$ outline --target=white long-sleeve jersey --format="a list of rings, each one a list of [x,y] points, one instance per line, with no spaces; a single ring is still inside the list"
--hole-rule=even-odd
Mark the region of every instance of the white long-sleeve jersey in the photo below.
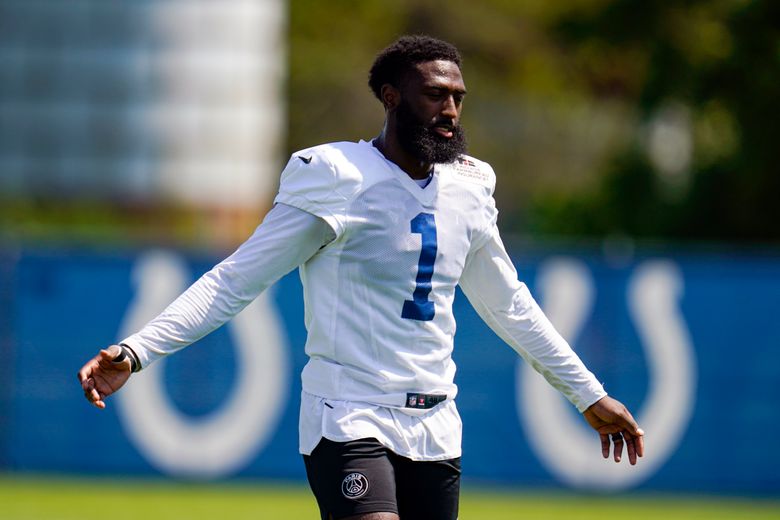
[[[489,165],[466,155],[451,164],[436,164],[432,180],[424,189],[368,142],[325,144],[295,153],[283,172],[275,206],[250,239],[233,254],[202,277],[159,316],[124,342],[135,350],[144,366],[193,342],[223,324],[280,277],[299,265],[304,291],[308,362],[302,373],[301,451],[308,454],[322,435],[337,440],[374,436],[398,453],[420,461],[448,458],[460,455],[460,422],[453,400],[457,392],[452,354],[455,325],[452,308],[456,285],[460,285],[470,302],[493,330],[582,411],[607,394],[563,338],[555,330],[518,277],[498,234],[494,199],[495,176]],[[416,396],[435,396],[434,405],[413,402]]]

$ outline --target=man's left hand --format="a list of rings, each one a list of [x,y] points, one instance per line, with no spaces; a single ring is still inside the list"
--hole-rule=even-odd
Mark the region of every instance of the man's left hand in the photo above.
[[[620,462],[625,444],[630,464],[635,465],[638,457],[642,457],[644,453],[644,432],[638,425],[629,411],[623,404],[609,396],[605,396],[585,410],[583,414],[588,423],[600,434],[603,458],[609,458],[611,442],[614,446],[613,454],[615,462]]]

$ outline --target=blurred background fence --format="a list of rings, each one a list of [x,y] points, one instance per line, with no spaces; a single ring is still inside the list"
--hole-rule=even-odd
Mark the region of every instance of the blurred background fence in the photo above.
[[[219,478],[238,475],[302,479],[295,429],[304,331],[297,279],[288,277],[235,326],[172,359],[100,415],[83,404],[72,373],[97,347],[110,342],[154,309],[134,306],[145,283],[170,283],[172,293],[233,248],[255,227],[272,201],[280,169],[292,151],[325,141],[367,139],[378,133],[384,114],[365,83],[374,54],[400,34],[424,32],[452,41],[462,50],[468,90],[463,117],[472,154],[490,162],[497,172],[500,225],[519,268],[556,323],[614,393],[636,409],[647,423],[649,460],[630,476],[621,469],[586,470],[598,462],[580,456],[582,427],[515,364],[514,355],[483,327],[460,298],[457,355],[465,429],[465,472],[469,478],[514,484],[614,489],[639,486],[650,489],[780,494],[777,455],[755,451],[780,424],[780,327],[774,319],[780,306],[780,181],[775,126],[780,117],[780,4],[769,1],[732,0],[644,2],[630,0],[397,2],[242,0],[144,0],[132,2],[0,0],[0,469],[110,474],[164,474]],[[250,415],[218,404],[243,389],[256,391]],[[82,454],[97,443],[117,453],[111,460],[86,462]],[[230,435],[209,434],[233,413],[242,418]],[[239,370],[243,363],[260,371],[264,387]],[[559,438],[533,425],[566,425]],[[144,424],[165,425],[152,436],[144,435]],[[152,395],[151,411],[133,404]]]

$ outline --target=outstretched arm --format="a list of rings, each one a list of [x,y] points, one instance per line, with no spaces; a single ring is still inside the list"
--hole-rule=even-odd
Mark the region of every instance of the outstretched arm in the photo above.
[[[624,405],[608,396],[596,378],[585,366],[567,342],[555,329],[524,285],[518,281],[516,271],[503,246],[495,227],[491,238],[481,247],[470,254],[460,282],[461,287],[475,309],[489,326],[553,386],[575,405],[589,423],[600,434],[602,450],[605,458],[609,456],[611,443],[614,443],[614,461],[620,462],[625,444],[631,465],[644,454],[643,433]]]
[[[587,421],[600,435],[603,458],[609,458],[611,443],[615,445],[613,454],[615,462],[620,462],[625,444],[630,464],[635,465],[638,457],[642,457],[644,453],[644,432],[638,425],[631,414],[623,404],[607,395],[582,412]]]
[[[280,278],[308,260],[335,237],[332,229],[323,219],[297,208],[283,204],[278,204],[271,209],[253,235],[231,255],[202,276],[160,314],[136,333],[121,340],[137,353],[141,366],[145,367],[157,360],[188,346],[215,330],[231,319]]]
[[[263,291],[282,276],[312,257],[323,246],[335,238],[333,231],[323,219],[294,207],[278,203],[268,214],[252,236],[232,255],[205,274],[180,296],[164,311],[138,332],[121,341],[136,354],[139,369],[196,341],[217,328],[237,314]],[[87,362],[79,372],[79,379],[87,399],[101,409],[105,407],[104,399],[124,385],[131,373],[130,361],[116,359],[123,351],[118,345],[112,345]]]

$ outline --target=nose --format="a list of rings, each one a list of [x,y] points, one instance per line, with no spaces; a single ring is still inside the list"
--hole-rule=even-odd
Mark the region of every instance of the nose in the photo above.
[[[444,117],[449,118],[453,120],[457,120],[459,114],[458,109],[458,105],[453,95],[448,95],[444,101],[441,111],[441,116]]]

